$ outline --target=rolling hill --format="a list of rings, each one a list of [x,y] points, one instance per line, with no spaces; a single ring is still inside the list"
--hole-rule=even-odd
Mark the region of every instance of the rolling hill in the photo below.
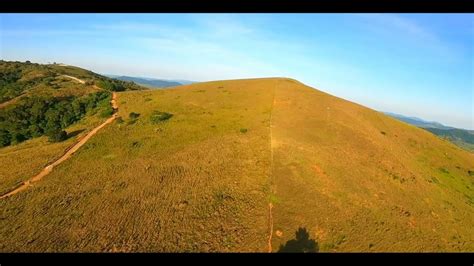
[[[118,118],[102,129],[68,160],[57,166],[44,179],[18,194],[0,200],[0,252],[64,252],[71,251],[94,252],[275,252],[288,249],[297,232],[298,239],[311,239],[319,252],[360,251],[372,252],[417,251],[474,251],[474,198],[474,155],[424,130],[407,124],[368,108],[325,93],[288,78],[266,78],[207,82],[175,87],[171,89],[117,92]],[[33,148],[44,151],[36,156],[42,160],[25,160],[3,172],[1,178],[27,179],[47,161],[61,154],[63,148],[46,146],[36,138],[17,145],[0,149],[0,163],[6,166],[21,149]]]
[[[133,83],[120,81],[105,77],[81,68],[57,64],[45,65],[28,62],[14,62],[0,61],[0,93],[2,101],[0,105],[0,149],[0,156],[2,163],[0,170],[0,195],[19,185],[24,181],[38,173],[43,166],[70,148],[76,141],[84,136],[93,128],[99,125],[114,112],[109,103],[112,91],[138,90],[143,88]]]
[[[60,64],[40,64],[29,62],[13,62],[0,60],[0,107],[3,107],[23,97],[43,95],[58,97],[78,96],[102,89],[115,90],[119,91],[124,90],[134,90],[143,89],[143,87],[137,85],[132,82],[121,81],[103,76],[87,70],[78,67]],[[78,79],[84,81],[78,83]],[[98,89],[92,85],[97,85]]]

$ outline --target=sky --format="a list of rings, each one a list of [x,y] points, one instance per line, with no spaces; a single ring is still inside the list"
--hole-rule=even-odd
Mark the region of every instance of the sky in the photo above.
[[[11,61],[30,61],[39,63],[58,62],[82,67],[98,73],[169,79],[179,79],[197,81],[265,77],[290,77],[323,91],[377,110],[418,117],[456,127],[474,129],[474,14],[0,14],[0,59]]]

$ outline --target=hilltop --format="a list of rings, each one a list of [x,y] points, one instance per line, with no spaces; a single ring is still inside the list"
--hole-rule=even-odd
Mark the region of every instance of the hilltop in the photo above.
[[[328,94],[286,77],[206,82],[159,90],[117,92],[118,118],[102,129],[69,159],[58,166],[40,182],[16,195],[0,200],[0,251],[105,251],[112,252],[257,251],[261,252],[287,250],[296,230],[313,241],[313,246],[322,252],[357,251],[474,251],[473,240],[474,155],[424,130],[404,123],[376,111]],[[5,166],[21,148],[34,146],[49,153],[41,158],[53,158],[61,154],[61,148],[45,146],[33,139],[15,146],[0,149],[0,162]],[[22,180],[44,165],[44,161],[30,160],[1,175]]]

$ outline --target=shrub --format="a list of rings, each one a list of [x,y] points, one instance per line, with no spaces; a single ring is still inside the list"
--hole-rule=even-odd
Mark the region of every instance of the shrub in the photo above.
[[[153,124],[155,124],[169,119],[174,115],[169,113],[158,111],[154,111],[151,116],[150,119]]]
[[[100,114],[101,117],[108,117],[112,115],[114,111],[112,107],[110,106],[107,107],[107,108],[103,110]]]
[[[241,128],[240,131],[242,133],[247,133],[248,129],[244,128]]]
[[[99,87],[106,90],[111,91],[124,91],[125,89],[125,88],[119,81],[111,80],[99,80],[94,83]]]
[[[439,171],[446,174],[449,174],[449,171],[446,169],[441,167],[440,169],[439,167]]]
[[[132,112],[130,113],[129,114],[129,118],[132,119],[136,119],[141,115],[138,113]]]
[[[57,130],[53,130],[47,134],[50,142],[60,142],[66,139],[67,139],[67,135],[66,131],[59,129],[55,129]]]
[[[0,147],[2,147],[10,145],[11,139],[11,137],[8,131],[4,130],[0,130]]]

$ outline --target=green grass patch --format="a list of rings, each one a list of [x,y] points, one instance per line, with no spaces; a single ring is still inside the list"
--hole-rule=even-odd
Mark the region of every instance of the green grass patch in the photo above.
[[[150,117],[150,120],[152,124],[156,124],[169,119],[174,116],[173,115],[173,114],[165,112],[157,111],[153,111],[153,112]]]

